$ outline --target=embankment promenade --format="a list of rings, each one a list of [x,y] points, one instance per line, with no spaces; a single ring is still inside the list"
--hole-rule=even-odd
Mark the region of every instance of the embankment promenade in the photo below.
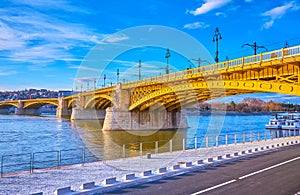
[[[118,187],[131,186],[135,184],[158,179],[190,171],[190,166],[196,167],[202,165],[206,165],[212,163],[224,163],[256,153],[275,150],[280,147],[285,147],[294,144],[299,144],[300,140],[300,136],[291,136],[293,137],[278,138],[270,140],[263,140],[244,143],[226,145],[178,151],[156,154],[149,156],[143,156],[91,163],[70,166],[44,170],[36,170],[32,173],[20,173],[12,175],[4,175],[0,180],[0,194],[53,194],[88,194],[104,192]]]

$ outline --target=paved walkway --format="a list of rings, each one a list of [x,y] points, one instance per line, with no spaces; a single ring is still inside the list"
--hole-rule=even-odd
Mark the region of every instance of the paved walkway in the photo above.
[[[0,194],[18,194],[22,195],[43,192],[43,194],[54,194],[56,189],[70,186],[72,190],[79,191],[80,187],[83,183],[93,182],[97,185],[101,185],[102,181],[107,178],[116,177],[118,181],[125,175],[134,173],[137,175],[142,172],[148,170],[155,170],[159,168],[175,165],[181,162],[191,162],[227,154],[232,154],[235,152],[239,152],[251,149],[263,147],[269,145],[290,141],[300,140],[299,136],[295,137],[285,138],[263,141],[255,141],[251,143],[240,144],[224,146],[188,150],[154,155],[153,154],[149,160],[146,156],[114,160],[103,162],[92,163],[81,165],[77,165],[50,170],[36,171],[32,174],[25,173],[12,176],[7,176],[0,179]]]

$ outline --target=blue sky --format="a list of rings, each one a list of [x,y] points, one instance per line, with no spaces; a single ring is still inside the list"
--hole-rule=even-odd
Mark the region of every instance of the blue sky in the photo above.
[[[173,28],[183,32],[200,42],[207,50],[214,59],[216,45],[212,41],[215,29],[219,28],[223,39],[219,41],[219,55],[220,61],[226,60],[226,56],[231,59],[253,54],[253,49],[249,47],[240,47],[246,43],[253,44],[254,42],[271,50],[283,48],[286,41],[291,46],[300,44],[300,34],[298,30],[300,23],[300,2],[296,0],[278,0],[274,1],[250,0],[163,0],[147,1],[143,0],[135,1],[131,0],[123,1],[119,0],[101,1],[96,0],[82,1],[60,0],[56,1],[50,0],[2,0],[0,7],[0,75],[1,81],[0,90],[16,90],[28,88],[44,88],[56,90],[60,89],[75,90],[74,80],[78,79],[78,71],[86,57],[95,46],[103,43],[104,38],[114,44],[126,38],[112,35],[122,30],[143,25],[159,25]],[[150,63],[153,56],[153,64],[160,64],[159,69],[145,65],[142,78],[146,77],[151,70],[156,71],[153,75],[164,74],[163,65],[165,61],[165,48],[148,48],[144,55],[140,55],[142,49],[128,52],[113,60],[112,68],[106,72],[106,84],[116,82],[116,67],[120,67],[120,72],[124,71],[121,66],[133,66],[125,78],[137,78],[137,62],[139,58]],[[89,84],[85,81],[83,88],[103,85],[103,70],[93,67],[92,71],[97,72],[90,80]],[[180,55],[172,54],[170,59],[174,65],[170,71],[182,70],[189,66],[188,62],[180,59]],[[259,52],[265,52],[262,48]],[[175,61],[180,64],[175,65]]]

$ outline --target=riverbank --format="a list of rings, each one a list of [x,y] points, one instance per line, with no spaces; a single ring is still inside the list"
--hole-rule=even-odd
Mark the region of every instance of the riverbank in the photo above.
[[[217,147],[194,149],[165,153],[154,155],[149,158],[146,156],[129,158],[85,164],[63,167],[56,169],[35,171],[31,174],[23,174],[7,176],[0,179],[0,194],[13,194],[18,195],[38,193],[43,192],[43,194],[53,194],[56,189],[69,187],[74,191],[81,192],[80,186],[85,183],[95,182],[96,186],[110,186],[102,184],[104,179],[111,178],[116,178],[117,181],[123,181],[123,176],[130,174],[135,174],[136,181],[141,178],[140,173],[144,171],[150,170],[154,171],[163,167],[168,167],[184,163],[185,162],[194,162],[228,154],[232,154],[237,152],[241,154],[245,151],[249,152],[250,148],[254,152],[257,147],[260,151],[262,147],[270,149],[274,147],[282,146],[283,143],[289,142],[291,145],[291,142],[300,141],[300,136],[292,136],[294,137],[289,137],[263,141],[255,141],[246,143],[226,145]]]
[[[216,115],[220,115],[225,116],[223,115],[234,116],[247,116],[266,115],[270,115],[270,116],[275,114],[279,112],[246,112],[228,111],[209,111],[205,110],[201,111],[197,110],[187,110],[186,113],[189,116],[205,116]]]

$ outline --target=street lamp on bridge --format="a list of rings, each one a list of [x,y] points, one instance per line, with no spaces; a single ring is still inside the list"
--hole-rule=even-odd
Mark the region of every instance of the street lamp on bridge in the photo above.
[[[220,31],[219,33],[219,31],[218,27],[216,27],[214,36],[213,37],[212,41],[215,42],[216,42],[216,53],[215,62],[218,63],[219,61],[219,60],[218,53],[219,55],[218,50],[218,41],[223,39],[222,38]]]
[[[119,82],[119,76],[120,72],[119,74],[119,69],[117,69],[117,85]]]
[[[187,61],[192,62],[190,60],[196,61],[198,63],[198,67],[200,67],[202,61],[203,62],[208,62],[206,63],[210,64],[210,62],[206,60],[203,60],[200,58],[196,59],[191,59]]]
[[[257,49],[262,48],[263,48],[267,51],[268,51],[266,47],[262,46],[258,46],[256,42],[253,43],[255,44],[251,44],[247,43],[242,45],[241,47],[243,48],[245,46],[249,46],[253,48],[254,50],[254,55],[258,54],[257,53]]]
[[[168,59],[169,58],[171,57],[170,52],[170,51],[168,48],[166,51],[166,57],[165,55],[166,61],[166,74],[169,74],[169,70]]]
[[[104,74],[104,79],[103,77],[104,81],[104,84],[103,84],[105,88],[105,86],[106,74]]]

